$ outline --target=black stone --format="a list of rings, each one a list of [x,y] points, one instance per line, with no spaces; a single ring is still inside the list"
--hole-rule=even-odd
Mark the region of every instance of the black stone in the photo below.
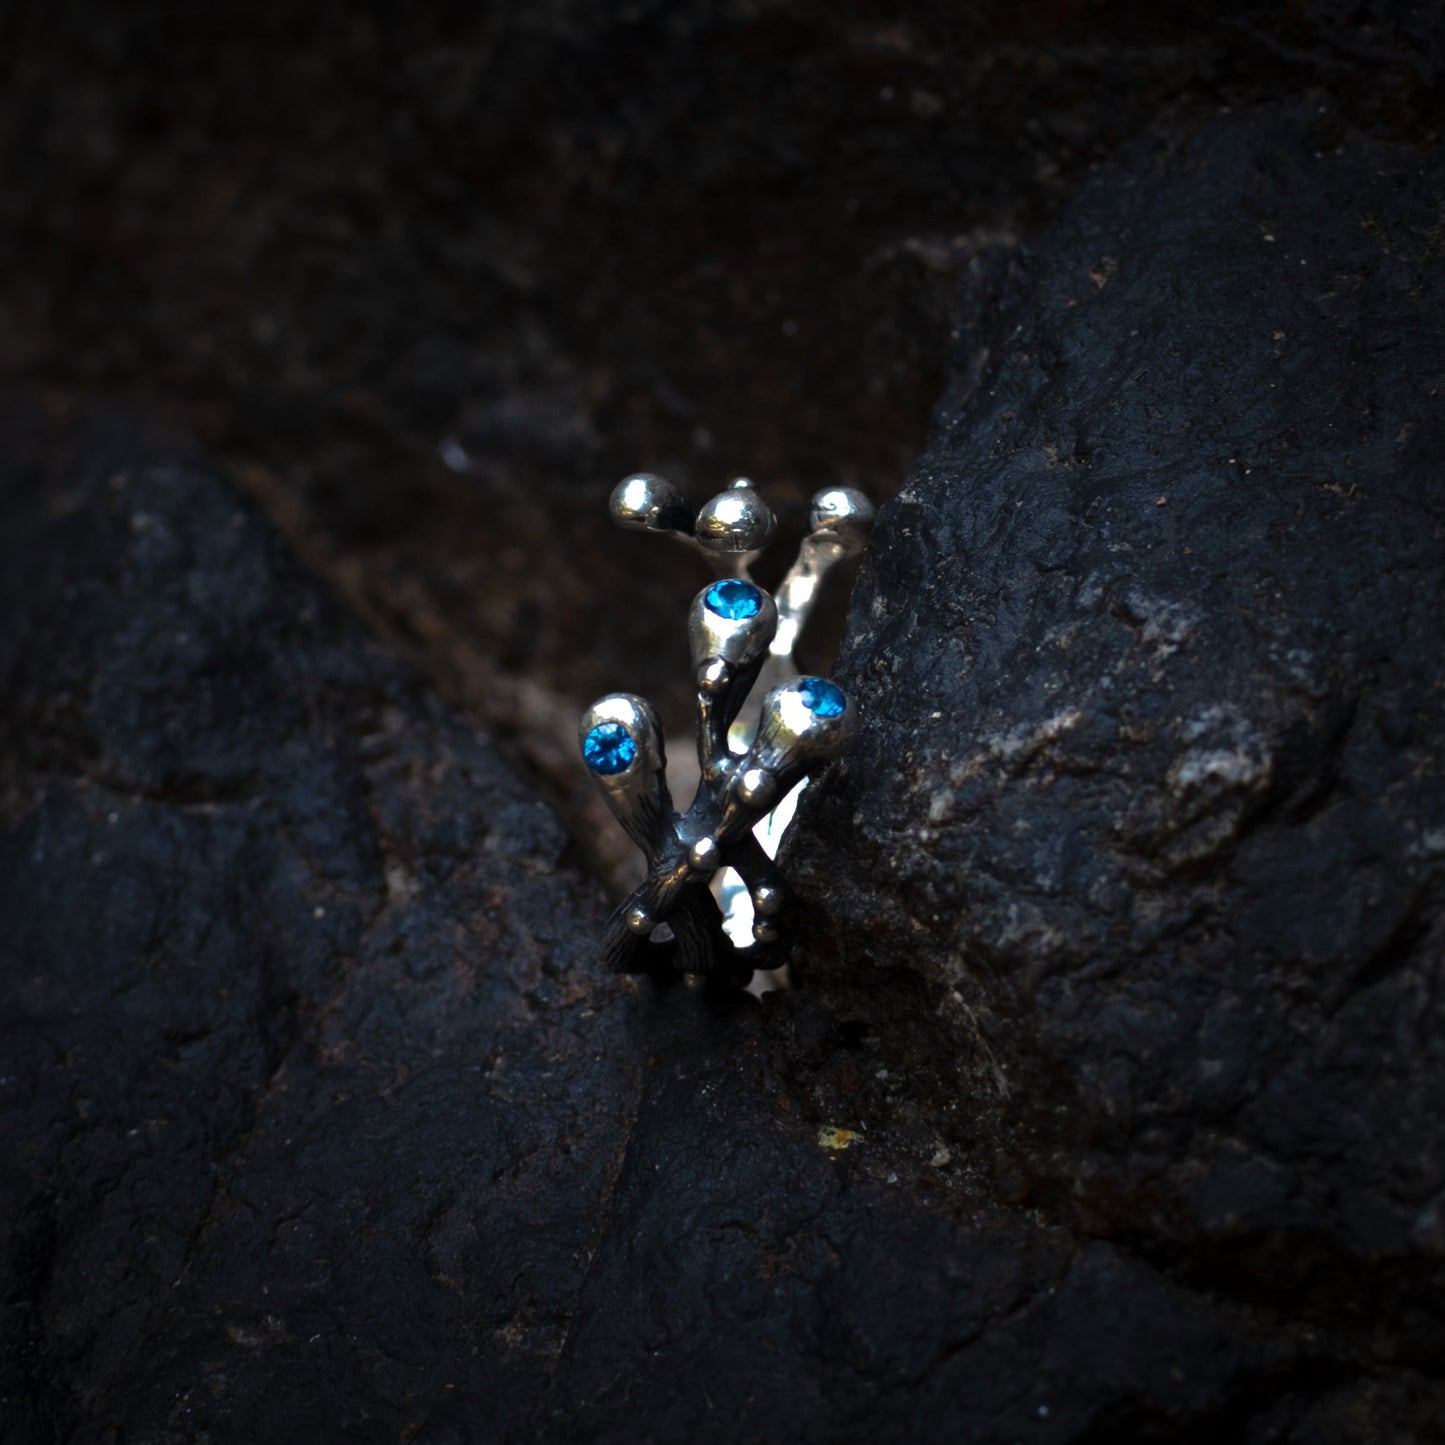
[[[1359,1438],[1433,1438],[1444,1354],[1445,969],[1445,483],[1442,172],[1435,154],[1365,139],[1317,115],[1265,112],[1143,142],[1094,179],[1043,242],[1020,255],[1003,297],[975,297],[977,366],[958,375],[937,416],[933,444],[880,518],[840,670],[867,719],[856,751],[807,803],[808,834],[795,851],[844,958],[817,962],[813,987],[863,986],[882,968],[917,978],[955,1052],[960,1105],[948,1142],[999,1194],[1078,1236],[1112,1240],[1243,1319],[1269,1320],[1350,1396],[1390,1398],[1360,1409]],[[1414,1370],[1436,1380],[1422,1405]]]
[[[0,414],[9,616],[1,898],[6,1277],[0,1385],[8,1438],[23,1442],[259,1438],[478,1440],[876,1439],[1183,1438],[1259,1412],[1293,1421],[1318,1402],[1327,1367],[1299,1333],[1180,1281],[1128,1242],[1095,1239],[1007,1202],[951,1140],[976,1111],[959,1087],[955,1043],[926,988],[906,972],[766,999],[625,986],[604,976],[596,948],[600,903],[568,869],[557,827],[460,722],[437,707],[291,561],[257,517],[193,452],[160,441],[124,414]]]
[[[997,1298],[1010,1304],[1031,1278],[1005,1249],[1002,1280],[958,1291],[938,1260],[974,1233],[925,1192],[884,1182],[888,1147],[862,1169],[836,1165],[778,1068],[795,1054],[832,1058],[826,1011],[767,1036],[751,1002],[727,1011],[685,992],[642,999],[604,980],[593,956],[601,909],[559,862],[559,831],[466,729],[435,707],[288,558],[255,513],[195,455],[122,414],[43,406],[1,413],[7,617],[0,970],[6,1114],[4,1413],[7,1441],[251,1438],[665,1438],[877,1415],[875,1376],[915,1377]],[[880,1319],[877,1269],[891,1252],[911,1282]]]
[[[602,909],[560,859],[564,834],[468,728],[440,711],[287,556],[257,512],[194,456],[121,414],[11,407],[0,418],[6,628],[0,976],[5,1117],[3,1436],[8,1441],[390,1437],[480,1378],[500,1423],[528,1406],[540,1367],[564,1336],[637,1087],[637,1055],[616,1044],[619,993],[588,966]]]

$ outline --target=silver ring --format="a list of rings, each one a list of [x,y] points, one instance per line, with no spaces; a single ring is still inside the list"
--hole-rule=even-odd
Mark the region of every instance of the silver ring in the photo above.
[[[637,474],[618,484],[609,501],[614,522],[625,528],[669,534],[734,563],[734,574],[712,582],[694,597],[687,620],[697,706],[698,790],[685,812],[674,809],[666,778],[664,740],[656,713],[642,697],[618,693],[602,698],[584,712],[578,733],[583,759],[613,813],[647,858],[647,878],[617,907],[604,929],[603,956],[615,971],[684,973],[745,985],[757,967],[776,967],[786,960],[793,934],[794,895],[772,857],[786,817],[776,828],[758,826],[788,814],[806,777],[847,750],[857,728],[857,706],[828,678],[796,675],[792,651],[826,574],[839,560],[862,552],[873,517],[872,502],[853,488],[829,488],[814,497],[809,531],[789,572],[773,596],[746,575],[749,563],[776,533],[776,518],[750,482],[742,477],[693,516],[677,487],[653,474]],[[736,942],[743,914],[750,918],[748,942]],[[737,880],[729,891],[716,886],[725,869]],[[665,924],[670,939],[655,941]]]

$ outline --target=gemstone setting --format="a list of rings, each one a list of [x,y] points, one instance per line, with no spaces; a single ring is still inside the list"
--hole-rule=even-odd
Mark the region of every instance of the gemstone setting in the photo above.
[[[709,610],[728,621],[743,621],[756,616],[761,609],[762,601],[760,591],[750,583],[736,579],[723,579],[711,585],[705,593],[704,602]]]
[[[637,755],[637,746],[630,733],[620,722],[602,722],[593,727],[583,739],[582,750],[585,762],[593,771],[604,776],[614,776],[628,770]]]
[[[840,688],[829,680],[815,677],[806,677],[800,680],[798,692],[803,703],[815,717],[825,719],[837,717],[843,713],[847,704],[846,697]]]

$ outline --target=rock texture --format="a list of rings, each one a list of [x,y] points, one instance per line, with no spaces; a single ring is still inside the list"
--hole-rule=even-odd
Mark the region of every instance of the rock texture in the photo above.
[[[1332,1389],[1399,1395],[1379,1438],[1417,1438],[1431,1416],[1411,1414],[1412,1370],[1437,1376],[1445,1351],[1445,1135],[1437,1102],[1445,1092],[1445,612],[1445,375],[1440,218],[1445,179],[1434,155],[1341,133],[1327,117],[1266,112],[1143,144],[1095,179],[1041,245],[1020,257],[1010,295],[979,321],[983,366],[950,388],[929,450],[880,520],[845,654],[844,673],[872,722],[844,773],[813,797],[811,839],[796,850],[834,922],[852,980],[886,968],[918,977],[952,1037],[964,1086],[955,1140],[999,1194],[1083,1235],[1114,1240],[1214,1299],[1267,1318],[1328,1361]]]
[[[571,870],[558,827],[471,733],[358,629],[205,462],[118,415],[22,405],[0,416],[6,591],[3,898],[5,1238],[3,1417],[17,1441],[260,1438],[594,1441],[1432,1441],[1445,1414],[1440,1362],[1440,694],[1436,378],[1445,372],[1432,306],[1439,179],[1408,152],[1275,114],[1217,122],[1186,142],[1143,147],[1098,177],[984,318],[985,359],[944,401],[934,446],[882,520],[845,665],[872,721],[858,755],[814,795],[794,863],[834,922],[815,921],[805,989],[759,1001],[612,983],[594,961],[602,904]]]
[[[0,1071],[4,1089],[3,1438],[7,1441],[390,1438],[478,1376],[514,1416],[564,1333],[637,1089],[637,1056],[619,1043],[618,991],[588,966],[601,913],[591,890],[558,864],[566,836],[469,729],[439,711],[286,556],[262,518],[198,458],[121,415],[22,406],[0,418],[5,593],[3,838],[0,842]]]
[[[6,1442],[284,1438],[473,1440],[955,1439],[962,1421],[981,1439],[1079,1439],[1096,1419],[1209,1415],[1232,1390],[1288,1369],[1293,1355],[1112,1245],[1083,1243],[949,1174],[938,1136],[952,1110],[925,1033],[888,1072],[845,993],[724,1002],[683,990],[640,993],[597,976],[598,903],[559,860],[561,834],[468,731],[430,702],[290,561],[252,510],[190,450],[160,440],[123,414],[20,407],[0,416],[7,571],[5,681],[0,1034],[5,1094],[3,1409]],[[898,1021],[920,1018],[918,989],[869,990],[868,1007]]]

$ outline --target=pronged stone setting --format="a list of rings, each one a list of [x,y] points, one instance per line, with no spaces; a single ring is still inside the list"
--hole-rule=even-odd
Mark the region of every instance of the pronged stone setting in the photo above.
[[[761,595],[758,589],[749,583],[735,579],[725,579],[717,582],[707,589],[704,601],[709,610],[729,621],[741,621],[749,619],[757,615],[762,605]]]
[[[846,699],[842,690],[829,680],[815,677],[806,677],[801,680],[798,692],[801,699],[816,718],[833,718],[842,714],[846,706]]]
[[[623,725],[616,722],[603,722],[592,728],[585,736],[582,749],[585,763],[594,771],[605,776],[613,776],[624,772],[636,758],[637,748],[635,741]]]

